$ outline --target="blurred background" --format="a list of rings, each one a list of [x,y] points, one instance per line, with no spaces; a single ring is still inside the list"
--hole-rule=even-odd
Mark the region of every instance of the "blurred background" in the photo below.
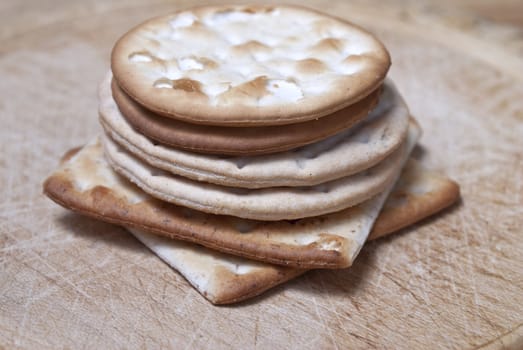
[[[508,23],[520,26],[523,26],[523,1],[519,0],[441,0],[432,2],[446,8],[460,8],[462,10],[477,14],[491,20]]]
[[[110,1],[84,0],[86,1],[54,0],[1,0],[0,5],[0,40],[21,31],[26,31],[44,24],[56,22],[67,18],[76,13],[80,16],[94,7],[99,10],[106,8],[127,8],[147,2],[152,5],[170,3],[178,5],[183,2],[189,7],[192,1],[146,1],[134,0],[124,1],[120,0]],[[462,13],[467,13],[473,16],[480,16],[497,22],[510,24],[523,27],[523,0],[396,0],[379,1],[385,5],[397,4],[399,8],[407,5],[426,6],[433,6],[445,11]],[[279,1],[283,2],[294,2],[292,1]],[[235,2],[233,1],[221,1],[225,2]],[[331,2],[335,4],[336,0]]]

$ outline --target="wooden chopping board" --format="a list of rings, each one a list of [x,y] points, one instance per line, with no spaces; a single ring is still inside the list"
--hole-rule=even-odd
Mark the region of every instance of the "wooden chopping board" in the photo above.
[[[427,166],[443,171],[461,183],[463,201],[441,215],[391,237],[367,245],[352,268],[339,271],[313,271],[251,301],[236,306],[216,307],[208,303],[185,281],[122,229],[75,215],[53,204],[41,194],[41,183],[66,149],[84,143],[98,132],[96,88],[108,68],[111,45],[128,28],[149,17],[189,5],[195,2],[143,1],[108,2],[11,2],[0,5],[0,116],[1,120],[0,181],[0,348],[189,348],[236,349],[455,348],[523,349],[523,35],[520,29],[495,25],[464,14],[436,10],[430,3],[363,1],[341,2],[309,1],[305,4],[352,20],[372,30],[383,39],[393,55],[392,76],[425,131],[417,154]]]

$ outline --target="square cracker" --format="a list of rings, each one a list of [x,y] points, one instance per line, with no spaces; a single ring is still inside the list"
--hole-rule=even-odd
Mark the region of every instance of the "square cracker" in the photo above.
[[[201,246],[174,240],[168,238],[138,230],[127,228],[130,232],[165,262],[184,276],[195,289],[213,304],[228,304],[245,300],[258,295],[275,286],[285,282],[307,271],[306,269],[299,269],[258,262],[217,252]],[[455,182],[443,176],[425,169],[415,159],[410,159],[385,204],[371,231],[368,240],[373,240],[384,236],[415,223],[449,206],[459,198],[459,187]]]
[[[307,270],[268,264],[226,254],[211,250],[202,246],[152,234],[138,229],[128,228],[134,235],[164,261],[184,276],[194,288],[213,304],[227,304],[242,301],[260,294],[272,287],[291,279],[307,271]],[[456,183],[447,178],[423,169],[419,163],[411,159],[407,164],[400,178],[385,204],[369,236],[369,240],[375,239],[412,224],[452,204],[459,196],[459,188]],[[84,206],[90,206],[90,198],[81,194],[76,203],[81,207],[81,202],[85,201]],[[74,152],[79,150],[74,150],[66,156],[71,158]]]

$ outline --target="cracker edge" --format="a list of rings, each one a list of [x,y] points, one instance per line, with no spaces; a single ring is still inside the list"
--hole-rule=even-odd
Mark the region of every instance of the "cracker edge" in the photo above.
[[[435,214],[450,206],[460,198],[460,187],[455,181],[445,176],[424,168],[419,162],[411,158],[408,162],[403,171],[428,172],[432,179],[438,183],[437,192],[430,192],[419,195],[406,194],[410,206],[400,206],[396,208],[389,207],[386,202],[376,221],[370,234],[367,240],[376,239],[409,226]],[[398,191],[403,191],[395,186],[392,191],[390,196],[397,195],[405,195],[402,193],[398,193]],[[408,169],[413,167],[414,170]]]

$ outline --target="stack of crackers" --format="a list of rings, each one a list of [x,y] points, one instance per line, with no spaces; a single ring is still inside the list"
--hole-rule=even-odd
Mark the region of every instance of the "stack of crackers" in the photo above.
[[[45,194],[68,209],[128,228],[136,237],[181,274],[206,298],[216,304],[236,302],[259,294],[310,269],[350,267],[366,241],[398,230],[450,205],[459,195],[458,186],[447,178],[425,170],[408,156],[422,133],[392,81],[386,78],[391,58],[382,43],[371,34],[352,24],[308,9],[285,6],[236,6],[198,7],[150,20],[125,33],[114,46],[110,71],[99,87],[99,114],[104,133],[79,150],[68,152],[59,168],[44,182]]]

